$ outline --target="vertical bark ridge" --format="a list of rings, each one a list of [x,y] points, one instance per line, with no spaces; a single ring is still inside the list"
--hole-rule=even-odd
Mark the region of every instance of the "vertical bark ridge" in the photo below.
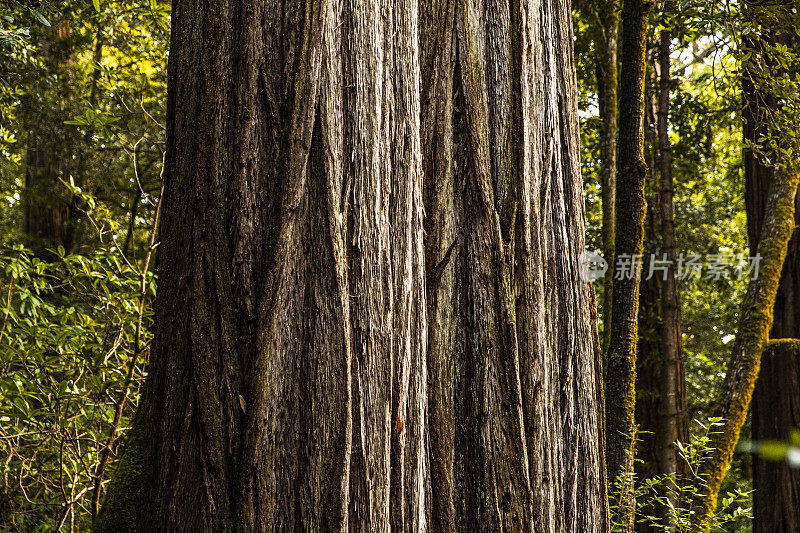
[[[426,426],[425,311],[419,125],[419,73],[415,1],[345,3],[335,0],[246,4],[229,0],[220,3],[180,2],[175,6],[170,95],[170,147],[166,174],[164,243],[169,247],[159,256],[160,287],[156,310],[158,326],[171,328],[155,340],[143,422],[152,438],[143,443],[144,489],[138,499],[156,504],[139,513],[136,529],[277,531],[298,530],[426,530],[427,457],[423,451]]]
[[[454,146],[455,99],[460,98],[461,89],[456,77],[455,2],[451,0],[433,0],[420,3],[420,27],[422,74],[422,149],[424,174],[426,291],[428,326],[428,343],[427,356],[429,401],[428,406],[431,477],[431,529],[435,531],[454,531],[456,527],[456,498],[455,473],[456,435],[457,391],[462,380],[463,367],[458,356],[464,349],[457,303],[461,295],[455,284],[455,274],[462,264],[459,230],[460,220],[458,208],[462,186],[455,181],[457,155]]]
[[[550,109],[558,115],[554,120],[560,132],[560,180],[552,182],[560,187],[552,191],[553,198],[561,199],[560,209],[552,213],[553,234],[554,238],[549,253],[563,255],[553,263],[559,270],[553,277],[554,286],[559,288],[556,294],[559,300],[558,341],[554,348],[562,365],[559,381],[562,385],[563,441],[567,447],[565,451],[566,478],[565,483],[565,528],[574,531],[603,531],[608,523],[604,461],[600,447],[595,444],[601,432],[600,412],[596,408],[597,379],[603,379],[594,355],[596,347],[592,336],[589,288],[580,281],[578,257],[585,249],[585,224],[583,206],[583,191],[578,154],[580,141],[577,118],[577,94],[572,45],[573,40],[569,1],[553,2],[552,20],[557,21],[552,27],[550,40],[543,36],[543,42],[553,42],[551,60],[557,67],[550,91],[557,94],[557,106]]]
[[[390,391],[394,368],[390,335],[393,316],[393,302],[389,297],[393,291],[390,269],[387,196],[390,176],[383,155],[389,119],[384,104],[393,105],[383,85],[386,63],[383,39],[386,21],[381,12],[385,2],[379,1],[362,3],[350,0],[345,3],[346,17],[348,24],[347,49],[360,54],[361,60],[350,58],[345,71],[345,94],[350,144],[346,149],[352,154],[348,169],[352,180],[352,233],[349,237],[353,334],[353,409],[354,431],[351,487],[350,530],[365,531],[371,522],[378,531],[389,528],[388,505],[389,501]],[[373,387],[370,378],[373,374],[377,377]]]
[[[596,361],[590,321],[588,288],[578,278],[578,256],[583,250],[583,197],[577,162],[577,136],[569,2],[518,2],[507,4],[488,2],[443,2],[423,15],[424,64],[453,66],[423,85],[423,137],[430,149],[424,151],[428,285],[431,452],[434,529],[443,530],[481,528],[494,531],[602,530],[606,521],[600,455],[594,445],[600,431],[596,401]]]
[[[428,529],[428,505],[426,496],[429,480],[425,440],[427,432],[427,318],[424,298],[425,270],[422,231],[400,231],[401,228],[423,228],[423,215],[420,129],[420,69],[418,48],[411,42],[388,39],[393,48],[394,87],[393,140],[389,147],[393,147],[392,164],[393,174],[390,193],[390,226],[392,230],[392,259],[396,306],[394,326],[395,338],[394,346],[395,374],[393,385],[392,441],[393,475],[392,498],[392,529],[396,531],[423,531]],[[419,33],[417,0],[394,0],[393,7],[397,15],[390,33],[415,36]]]

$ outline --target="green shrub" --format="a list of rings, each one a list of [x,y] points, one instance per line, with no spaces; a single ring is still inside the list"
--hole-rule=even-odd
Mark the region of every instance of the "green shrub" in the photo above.
[[[0,468],[0,527],[25,531],[56,531],[63,527],[87,529],[91,520],[91,504],[100,455],[112,431],[116,407],[121,398],[134,351],[136,329],[139,317],[141,275],[110,246],[88,256],[55,252],[52,261],[41,261],[20,245],[0,250]],[[141,353],[123,409],[118,432],[125,433],[136,403],[149,341],[149,311],[145,304],[139,342]],[[153,275],[146,276],[146,300],[155,290]],[[117,438],[112,446],[112,459],[121,440]]]
[[[638,480],[634,480],[634,496],[636,500],[636,522],[666,533],[689,533],[693,531],[691,519],[694,513],[692,502],[697,494],[702,494],[706,486],[699,473],[700,467],[710,451],[709,444],[714,429],[723,424],[719,418],[713,418],[706,425],[696,420],[699,430],[695,432],[688,444],[677,443],[680,455],[686,466],[686,476],[679,476],[673,474]],[[741,488],[733,488],[721,497],[716,513],[711,522],[710,532],[736,531],[748,525],[752,516],[750,492]],[[621,480],[617,480],[610,488],[612,496],[620,490]],[[612,531],[623,531],[621,524],[612,524]]]

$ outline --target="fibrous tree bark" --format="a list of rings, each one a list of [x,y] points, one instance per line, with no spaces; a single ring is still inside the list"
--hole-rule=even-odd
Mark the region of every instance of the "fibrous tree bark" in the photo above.
[[[382,531],[607,531],[598,353],[593,337],[589,287],[579,277],[584,228],[569,1],[508,2],[309,0],[303,3],[224,1],[210,5],[180,0],[174,3],[169,75],[167,154],[154,339],[147,386],[125,452],[98,518],[97,530]]]
[[[622,36],[619,110],[618,167],[616,187],[616,228],[614,265],[621,263],[620,258],[632,261],[641,256],[643,249],[643,231],[646,208],[644,187],[647,167],[643,159],[643,132],[645,59],[648,19],[654,2],[638,0],[624,0],[621,17]],[[612,506],[616,513],[615,521],[626,531],[633,527],[634,504],[632,494],[633,460],[636,428],[634,418],[636,393],[635,389],[637,328],[639,293],[639,276],[618,272],[613,283],[613,300],[609,343],[606,360],[606,374],[607,460],[609,481],[619,484]]]
[[[605,527],[604,483],[591,442],[598,437],[601,417],[584,402],[600,385],[586,316],[587,288],[577,281],[574,259],[583,247],[582,216],[574,218],[568,213],[580,211],[581,195],[575,152],[577,148],[569,2],[484,2],[480,3],[434,2],[424,5],[422,41],[426,241],[428,280],[430,399],[434,530],[465,531],[480,523],[489,530],[538,531],[595,531]]]

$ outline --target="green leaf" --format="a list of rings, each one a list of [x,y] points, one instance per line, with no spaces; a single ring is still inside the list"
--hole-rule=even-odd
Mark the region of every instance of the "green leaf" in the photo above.
[[[93,5],[96,11],[99,12],[100,10],[100,4],[99,0],[93,0]]]
[[[50,27],[51,25],[49,21],[38,11],[36,9],[30,8],[29,10],[32,16],[45,26]]]

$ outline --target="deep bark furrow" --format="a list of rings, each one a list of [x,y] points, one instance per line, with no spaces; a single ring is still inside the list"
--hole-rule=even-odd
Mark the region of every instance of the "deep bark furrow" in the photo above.
[[[601,474],[602,457],[595,451],[599,428],[595,399],[597,385],[586,289],[577,276],[577,258],[583,246],[582,192],[575,153],[579,142],[574,124],[574,78],[571,61],[571,27],[563,16],[570,11],[567,2],[519,2],[508,8],[487,3],[444,5],[437,13],[454,13],[455,32],[431,15],[428,42],[448,51],[455,69],[429,82],[424,117],[437,128],[431,142],[451,143],[451,157],[434,149],[425,155],[427,265],[438,265],[451,243],[457,243],[453,258],[435,287],[429,287],[430,336],[453,347],[447,355],[431,340],[428,354],[433,383],[446,381],[440,392],[431,390],[434,523],[468,528],[474,515],[490,530],[602,530],[605,524]],[[478,428],[439,423],[453,416],[477,417]],[[497,42],[504,27],[520,40]],[[466,330],[461,340],[447,332]],[[428,50],[435,65],[437,52]]]

